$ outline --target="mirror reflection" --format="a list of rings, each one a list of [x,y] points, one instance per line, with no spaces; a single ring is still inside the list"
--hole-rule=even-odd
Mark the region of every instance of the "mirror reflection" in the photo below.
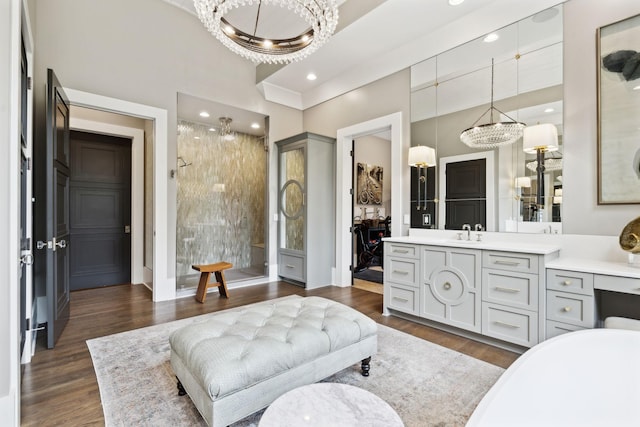
[[[562,6],[561,4],[415,65],[411,68],[411,145],[433,147],[436,153],[436,166],[422,170],[412,166],[411,193],[411,226],[425,228],[460,229],[463,224],[478,225],[489,231],[560,233],[562,215]],[[475,124],[513,120],[527,125],[552,124],[557,130],[557,151],[544,151],[542,159],[544,171],[539,173],[536,166],[537,154],[525,152],[522,137],[507,145],[491,149],[471,148],[460,141],[460,134]],[[485,114],[493,101],[498,112],[492,119]],[[422,200],[417,201],[419,185]]]

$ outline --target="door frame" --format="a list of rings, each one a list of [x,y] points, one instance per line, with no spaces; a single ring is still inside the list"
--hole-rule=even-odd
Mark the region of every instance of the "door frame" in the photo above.
[[[95,133],[112,136],[131,138],[131,180],[130,185],[131,197],[131,284],[143,283],[144,259],[144,143],[144,130],[135,128],[77,118],[73,118],[73,107],[72,110],[70,128],[71,130]]]
[[[153,228],[154,232],[153,241],[153,283],[151,287],[154,301],[172,300],[176,298],[176,278],[168,276],[169,246],[169,236],[168,187],[169,182],[168,147],[168,114],[166,110],[150,106],[81,91],[68,88],[64,88],[71,104],[84,107],[153,120]],[[132,170],[132,178],[140,172]]]
[[[446,186],[446,167],[448,163],[454,163],[471,160],[485,159],[486,163],[486,231],[496,231],[496,201],[495,197],[496,193],[495,176],[495,150],[488,150],[475,153],[443,157],[440,158],[438,167],[439,181],[438,195],[440,200],[438,208],[437,228],[443,230],[445,225],[446,203],[445,204]]]
[[[352,273],[349,268],[352,263],[353,256],[352,245],[353,234],[350,230],[353,221],[352,214],[352,196],[350,192],[353,179],[353,172],[352,159],[350,155],[352,140],[363,136],[375,134],[381,131],[391,129],[391,192],[393,196],[391,203],[391,236],[396,237],[401,235],[404,221],[402,211],[406,198],[404,184],[409,182],[409,167],[402,168],[403,158],[406,162],[409,143],[403,140],[403,116],[401,111],[337,130],[336,153],[336,264],[334,274],[334,285],[342,287],[352,286]]]

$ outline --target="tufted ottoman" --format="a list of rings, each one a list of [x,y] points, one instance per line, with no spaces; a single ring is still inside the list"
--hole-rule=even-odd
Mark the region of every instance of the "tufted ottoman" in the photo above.
[[[284,393],[297,387],[317,382],[360,361],[364,376],[368,375],[370,357],[377,352],[376,322],[348,306],[324,298],[292,296],[240,307],[214,314],[205,321],[189,325],[173,332],[170,337],[171,365],[179,381],[178,388],[186,391],[209,426],[226,426],[264,408]]]

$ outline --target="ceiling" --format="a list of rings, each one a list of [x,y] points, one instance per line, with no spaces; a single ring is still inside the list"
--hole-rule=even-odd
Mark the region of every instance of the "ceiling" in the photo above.
[[[258,86],[267,100],[303,110],[389,75],[438,54],[562,2],[562,0],[467,0],[458,6],[450,6],[447,0],[339,0],[341,21],[335,34],[324,46],[304,60],[282,66],[257,65]],[[196,15],[192,0],[163,0],[194,15],[194,25],[202,25]],[[305,78],[310,71],[317,75],[316,81],[310,81]],[[282,26],[281,22],[268,22],[265,17],[265,25]]]

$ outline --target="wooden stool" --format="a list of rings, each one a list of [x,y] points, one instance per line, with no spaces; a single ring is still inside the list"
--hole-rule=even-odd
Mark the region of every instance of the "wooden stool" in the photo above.
[[[201,272],[196,295],[196,300],[201,303],[204,303],[206,298],[208,288],[217,285],[220,295],[229,298],[228,291],[224,274],[224,270],[234,267],[233,264],[226,262],[219,262],[214,264],[202,265],[192,265],[192,268]],[[209,283],[209,277],[214,272],[217,282]]]

